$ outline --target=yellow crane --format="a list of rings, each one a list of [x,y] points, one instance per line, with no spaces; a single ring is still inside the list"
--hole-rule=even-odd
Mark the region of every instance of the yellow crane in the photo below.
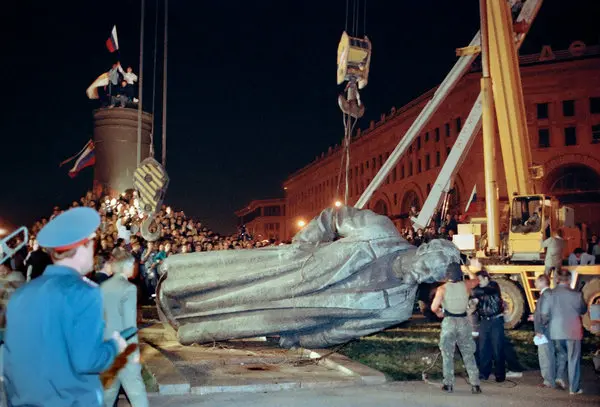
[[[542,242],[560,229],[571,234],[575,231],[575,239],[581,240],[582,233],[574,227],[572,213],[569,208],[561,207],[555,198],[535,191],[534,180],[543,177],[543,168],[532,164],[517,50],[541,6],[542,0],[480,0],[481,29],[468,46],[457,50],[459,59],[357,202],[356,206],[362,208],[411,144],[423,130],[429,120],[461,78],[478,54],[482,57],[481,92],[468,117],[417,218],[413,219],[416,228],[428,225],[435,209],[439,204],[444,191],[448,190],[480,129],[483,129],[486,217],[467,225],[459,225],[459,234],[454,238],[457,245],[477,256],[499,283],[507,304],[505,318],[507,328],[517,327],[534,309],[538,294],[533,283],[537,275],[544,272]],[[583,295],[589,306],[600,302],[600,266],[568,267],[573,274],[573,288],[583,285]],[[497,138],[500,145],[509,200],[507,211],[507,232],[504,239],[500,240],[500,216],[496,168]],[[588,330],[600,332],[600,321],[594,326],[589,313],[584,316],[584,324]],[[518,17],[513,21],[511,6],[520,9]],[[475,239],[485,235],[485,239]]]

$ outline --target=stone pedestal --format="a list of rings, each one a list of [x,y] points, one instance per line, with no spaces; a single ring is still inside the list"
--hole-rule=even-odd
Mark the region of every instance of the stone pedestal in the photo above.
[[[133,187],[133,174],[137,166],[137,148],[138,110],[126,108],[102,109],[94,110],[94,128],[95,158],[94,191],[102,189],[112,195],[120,194]],[[152,115],[143,111],[142,116],[142,130],[141,134],[142,140],[141,161],[150,156],[152,121]]]

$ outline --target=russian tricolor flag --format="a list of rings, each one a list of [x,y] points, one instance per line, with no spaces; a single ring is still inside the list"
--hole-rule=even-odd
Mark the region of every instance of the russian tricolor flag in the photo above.
[[[475,185],[470,196],[469,200],[467,204],[464,212],[465,214],[468,213],[469,210],[472,204],[472,203],[476,202],[477,198],[476,185]]]
[[[119,49],[118,39],[117,34],[116,26],[114,26],[111,32],[111,36],[110,37],[106,42],[107,49],[112,53]]]
[[[69,172],[69,177],[73,178],[83,169],[87,167],[93,166],[95,163],[95,145],[91,139],[80,152],[74,156],[62,162],[60,165],[61,166],[77,158],[72,168]]]

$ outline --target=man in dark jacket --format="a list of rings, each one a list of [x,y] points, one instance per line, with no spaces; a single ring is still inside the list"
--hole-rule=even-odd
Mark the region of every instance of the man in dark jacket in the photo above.
[[[569,391],[571,395],[581,394],[580,381],[581,343],[583,336],[581,316],[587,312],[587,306],[583,299],[582,294],[570,288],[571,276],[569,270],[562,270],[558,272],[558,285],[550,292],[548,297],[541,306],[541,318],[544,323],[549,323],[549,333],[556,351],[556,383],[564,388],[568,373]]]
[[[33,250],[27,256],[25,260],[25,265],[27,269],[27,281],[32,280],[42,275],[45,269],[49,265],[53,263],[48,253],[41,249],[36,239],[33,244]]]
[[[487,271],[483,270],[477,274],[479,281],[479,286],[473,289],[472,294],[477,303],[477,312],[479,316],[479,339],[480,353],[479,357],[480,365],[479,364],[480,377],[484,380],[488,379],[492,371],[492,359],[494,363],[494,374],[496,382],[503,382],[506,378],[504,344],[505,340],[504,329],[504,320],[503,316],[504,308],[500,288],[496,282],[491,280]]]
[[[544,274],[538,277],[535,282],[535,286],[540,292],[540,296],[538,300],[534,314],[534,329],[536,337],[541,341],[544,336],[547,342],[538,345],[538,354],[540,369],[543,380],[543,387],[555,388],[555,378],[556,369],[554,345],[551,340],[549,329],[548,321],[544,321],[542,317],[542,309],[550,294],[550,281],[548,276]]]

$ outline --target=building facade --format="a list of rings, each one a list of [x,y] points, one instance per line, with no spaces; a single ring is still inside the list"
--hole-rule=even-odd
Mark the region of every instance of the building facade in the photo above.
[[[265,240],[282,241],[286,235],[286,207],[285,198],[278,199],[256,200],[251,202],[247,207],[239,210],[235,213],[238,218],[238,227],[245,226],[246,232],[252,236],[255,240],[261,241]]]
[[[576,221],[586,223],[593,231],[600,232],[600,47],[575,43],[569,50],[555,52],[546,46],[540,54],[520,57],[521,73],[527,116],[527,123],[533,162],[544,167],[544,177],[536,183],[536,191],[556,196],[562,203],[574,208]],[[368,208],[391,217],[400,227],[411,206],[420,207],[425,200],[480,90],[481,73],[474,70],[463,78],[406,153],[399,161],[368,203]],[[433,94],[433,89],[400,109],[393,108],[377,122],[371,122],[368,129],[357,132],[350,146],[349,206],[355,203]],[[287,210],[286,223],[286,239],[291,238],[303,224],[313,218],[324,208],[344,199],[345,172],[340,172],[341,149],[337,146],[331,148],[305,167],[290,176],[284,183]],[[473,188],[477,185],[478,197],[483,197],[484,185],[482,140],[479,134],[454,181],[454,191],[450,197],[450,208],[463,211]],[[500,200],[507,200],[502,157],[499,150],[496,155]],[[484,207],[479,205],[480,215],[484,215]]]

